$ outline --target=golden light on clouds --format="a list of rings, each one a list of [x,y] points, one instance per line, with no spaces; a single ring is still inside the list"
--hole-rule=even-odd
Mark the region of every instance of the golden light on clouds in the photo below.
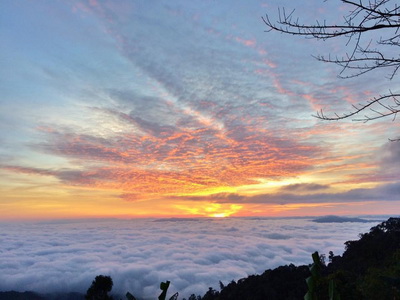
[[[243,205],[229,204],[223,204],[208,202],[190,202],[173,206],[184,215],[189,215],[205,217],[218,217],[216,218],[224,217],[228,217],[233,215],[237,213],[242,209]]]

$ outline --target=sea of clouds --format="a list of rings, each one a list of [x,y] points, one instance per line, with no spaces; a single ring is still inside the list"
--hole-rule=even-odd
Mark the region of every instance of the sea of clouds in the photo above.
[[[343,253],[345,241],[358,239],[359,233],[363,233],[388,217],[369,217],[370,223],[314,223],[311,218],[279,218],[170,219],[98,220],[84,220],[22,223],[2,223],[0,229],[0,291],[16,290],[21,291],[31,290],[46,293],[75,291],[85,293],[95,276],[102,274],[111,276],[114,282],[113,292],[123,294],[129,291],[136,296],[145,299],[155,299],[159,292],[159,282],[168,280],[172,282],[168,293],[179,291],[181,297],[187,297],[193,293],[203,295],[210,287],[219,288],[219,280],[225,284],[252,274],[259,274],[267,269],[291,263],[298,265],[311,263],[311,253],[315,251],[328,255],[329,250],[339,255]]]

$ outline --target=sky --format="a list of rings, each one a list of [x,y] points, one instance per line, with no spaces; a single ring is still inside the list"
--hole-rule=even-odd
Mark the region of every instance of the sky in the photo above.
[[[322,42],[269,32],[261,18],[267,14],[273,19],[277,18],[278,7],[295,8],[302,21],[326,20],[336,22],[350,10],[338,1],[307,0],[298,7],[291,1],[131,1],[125,0],[17,1],[5,0],[0,2],[0,220],[84,218],[275,216],[377,214],[389,214],[400,210],[400,144],[387,140],[398,136],[398,121],[383,120],[367,123],[322,121],[311,116],[321,109],[328,114],[348,112],[353,104],[364,102],[395,87],[399,79],[388,80],[386,72],[377,72],[346,80],[336,77],[341,70],[336,66],[316,61],[311,55],[342,55],[352,49],[345,39]]]
[[[262,274],[265,270],[288,264],[307,265],[312,262],[311,253],[318,251],[328,257],[329,251],[333,251],[334,255],[341,255],[344,250],[344,241],[349,240],[356,240],[359,233],[364,233],[379,223],[378,217],[367,223],[330,223],[314,223],[311,219],[247,217],[249,218],[163,218],[159,219],[103,220],[96,219],[17,222],[2,223],[0,229],[0,252],[2,256],[0,263],[0,291],[34,291],[42,293],[76,292],[85,293],[96,276],[101,274],[112,277],[113,283],[113,292],[121,295],[120,300],[128,291],[140,299],[154,299],[160,294],[159,283],[168,279],[171,283],[168,293],[168,297],[179,291],[179,299],[188,298],[192,293],[203,296],[210,286],[219,291],[219,281],[226,285],[252,274]]]

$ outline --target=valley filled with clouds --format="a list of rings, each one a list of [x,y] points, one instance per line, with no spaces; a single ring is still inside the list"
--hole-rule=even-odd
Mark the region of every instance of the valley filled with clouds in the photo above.
[[[0,263],[0,291],[15,290],[20,291],[31,290],[44,293],[75,291],[85,293],[95,276],[102,274],[111,276],[114,282],[113,292],[123,294],[129,291],[136,296],[151,299],[159,294],[159,282],[167,280],[171,281],[170,292],[178,291],[183,298],[193,293],[203,295],[210,287],[219,288],[219,280],[225,284],[252,274],[259,274],[268,269],[291,263],[298,265],[311,264],[311,255],[315,250],[327,255],[330,250],[336,255],[343,254],[345,241],[358,239],[358,234],[366,232],[388,216],[367,217],[372,222],[318,223],[312,222],[312,218],[232,218],[144,219],[122,220],[113,219],[93,220],[64,220],[43,222],[9,223],[2,223],[0,231],[0,251],[2,259]]]

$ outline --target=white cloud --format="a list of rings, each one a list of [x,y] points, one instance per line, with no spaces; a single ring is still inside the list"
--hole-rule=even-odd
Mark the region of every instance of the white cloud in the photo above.
[[[2,258],[0,262],[0,290],[32,290],[42,292],[77,291],[84,293],[96,275],[102,274],[112,276],[114,283],[113,292],[122,293],[129,291],[139,297],[154,298],[159,292],[159,282],[167,280],[171,281],[170,292],[178,291],[182,297],[187,297],[192,293],[204,295],[210,285],[217,289],[219,280],[226,283],[285,264],[307,264],[311,262],[310,254],[316,250],[326,254],[331,250],[336,254],[341,254],[344,249],[343,242],[356,239],[359,233],[368,231],[376,223],[326,224],[313,223],[308,219],[294,219],[232,218],[233,219],[165,220],[103,220],[86,222],[78,221],[38,223],[3,223],[0,232],[0,251]]]

